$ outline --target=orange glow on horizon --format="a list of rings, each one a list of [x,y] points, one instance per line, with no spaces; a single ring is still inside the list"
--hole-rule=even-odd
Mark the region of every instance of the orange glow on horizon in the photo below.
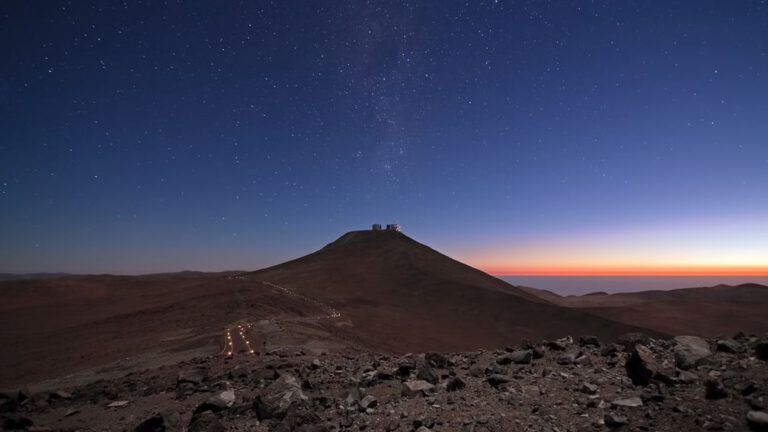
[[[675,266],[663,267],[641,266],[613,267],[593,266],[573,267],[569,266],[539,267],[500,267],[479,265],[478,268],[494,276],[768,276],[768,266]]]

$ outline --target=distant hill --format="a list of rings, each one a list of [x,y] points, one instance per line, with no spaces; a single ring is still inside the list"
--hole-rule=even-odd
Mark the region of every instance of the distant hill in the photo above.
[[[571,296],[561,297],[547,291],[532,289],[529,292],[543,299],[556,304],[581,310],[610,319],[654,329],[661,332],[673,334],[692,334],[710,336],[735,333],[739,331],[758,333],[768,332],[768,286],[757,284],[742,284],[735,286],[723,285],[667,290],[656,290],[610,294],[597,292],[581,296]]]
[[[576,309],[563,307],[450,258],[398,232],[382,231],[352,231],[316,252],[289,262],[248,274],[249,278],[275,282],[332,304],[352,318],[354,326],[344,329],[352,337],[368,344],[396,351],[453,350],[498,347],[528,339],[556,338],[566,334],[593,334],[609,339],[626,332],[642,330],[655,334],[659,333],[592,315]]]
[[[16,280],[33,279],[48,279],[62,277],[69,275],[66,273],[18,273],[0,273],[0,281]]]

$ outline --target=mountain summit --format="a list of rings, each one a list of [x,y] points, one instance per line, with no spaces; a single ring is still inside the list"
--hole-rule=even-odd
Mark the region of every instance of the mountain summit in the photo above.
[[[397,352],[435,350],[467,350],[479,348],[495,348],[527,339],[557,338],[565,334],[590,334],[609,339],[630,331],[655,332],[591,315],[585,312],[553,304],[472,267],[455,260],[399,232],[389,231],[351,231],[314,253],[285,263],[249,274],[250,278],[276,283],[331,305],[345,314],[351,325],[340,326],[339,331],[361,343]]]

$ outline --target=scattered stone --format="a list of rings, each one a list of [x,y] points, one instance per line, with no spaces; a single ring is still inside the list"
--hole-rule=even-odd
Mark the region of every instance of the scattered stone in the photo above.
[[[183,432],[182,420],[180,416],[176,411],[170,410],[166,410],[152,416],[141,423],[133,430],[136,432]]]
[[[194,415],[206,411],[211,411],[215,413],[222,411],[231,407],[234,405],[236,399],[234,390],[230,389],[213,396],[212,396],[194,410]]]
[[[629,355],[625,363],[625,368],[627,375],[631,380],[634,385],[644,386],[648,385],[658,369],[657,365],[652,352],[648,348],[641,344],[636,344],[631,350]]]
[[[423,365],[419,370],[417,374],[417,378],[428,382],[434,385],[439,382],[439,378],[436,372],[432,368],[427,365]]]
[[[585,335],[580,337],[579,342],[580,346],[584,347],[585,346],[590,346],[599,347],[601,344],[597,336],[591,335]]]
[[[488,383],[493,387],[497,389],[502,385],[510,382],[508,378],[506,376],[498,374],[493,374],[487,378]]]
[[[525,350],[518,350],[514,351],[508,355],[511,361],[516,364],[529,364],[533,357],[533,352],[529,348]]]
[[[367,395],[361,400],[359,404],[360,408],[364,410],[369,408],[373,408],[377,406],[378,405],[378,401],[375,397],[371,395]]]
[[[65,417],[69,417],[77,414],[81,412],[80,411],[79,409],[75,409],[71,408],[66,410],[63,416]]]
[[[610,413],[609,413],[604,416],[604,424],[610,428],[617,428],[628,424],[628,420],[626,417],[620,416]]]
[[[434,386],[428,382],[423,380],[413,380],[411,381],[407,381],[403,383],[401,392],[403,396],[410,397],[420,395],[426,395],[430,393],[434,390]]]
[[[638,407],[643,406],[642,398],[638,397],[630,397],[632,398],[621,399],[613,401],[612,404],[616,406],[627,407]]]
[[[727,397],[728,394],[727,391],[720,380],[714,379],[709,379],[705,381],[705,395],[706,399],[714,400],[715,399],[721,399]]]
[[[466,387],[466,384],[461,378],[457,377],[453,377],[447,382],[446,389],[447,391],[451,392],[456,391],[462,389]]]
[[[557,363],[560,365],[568,365],[576,363],[577,358],[580,356],[580,352],[575,352],[571,351],[573,352],[567,352],[562,355],[557,359]]]
[[[265,389],[265,391],[258,399],[256,403],[257,416],[260,420],[266,418],[282,418],[290,408],[303,405],[308,399],[304,394],[296,377],[286,374],[284,374]]]
[[[111,402],[106,405],[107,408],[119,408],[127,406],[130,402],[125,400],[120,400],[122,401],[117,401]]]
[[[322,365],[319,359],[313,359],[309,366],[309,367],[311,370],[315,370],[320,369]]]
[[[748,424],[753,431],[762,432],[768,431],[768,413],[761,411],[749,411],[746,416]]]
[[[447,357],[444,354],[435,352],[429,352],[425,354],[425,361],[433,367],[442,369],[448,367],[451,363]]]
[[[733,339],[721,339],[716,341],[716,351],[730,353],[740,353],[745,351],[744,345],[737,341]]]
[[[703,364],[712,354],[707,341],[697,336],[676,336],[674,339],[676,346],[674,350],[675,362],[676,366],[681,369],[687,370]]]
[[[224,432],[225,428],[216,415],[209,411],[208,411],[192,416],[186,432]]]
[[[592,395],[596,394],[598,390],[598,386],[590,383],[583,383],[579,390],[583,393],[590,395]]]

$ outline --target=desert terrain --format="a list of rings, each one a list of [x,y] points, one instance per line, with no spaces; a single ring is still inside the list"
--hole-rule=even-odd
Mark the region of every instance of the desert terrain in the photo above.
[[[5,429],[34,430],[420,430],[590,430],[621,427],[630,430],[676,430],[683,428],[730,430],[760,427],[768,380],[765,363],[767,320],[763,315],[768,288],[759,285],[572,297],[514,286],[450,258],[396,231],[353,231],[310,255],[259,271],[212,273],[190,272],[141,276],[70,275],[0,282],[0,344],[4,347],[0,360],[1,413]],[[673,338],[681,335],[703,336],[710,339]]]

